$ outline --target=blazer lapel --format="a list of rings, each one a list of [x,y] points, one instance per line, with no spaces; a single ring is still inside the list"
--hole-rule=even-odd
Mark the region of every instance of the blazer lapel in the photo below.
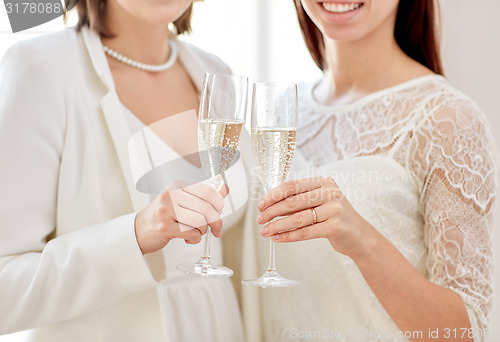
[[[124,116],[123,109],[114,87],[114,82],[105,56],[100,38],[94,31],[84,28],[82,30],[83,38],[89,54],[90,59],[97,74],[108,90],[107,94],[101,99],[101,108],[115,148],[119,159],[124,178],[126,182],[131,200],[135,211],[141,210],[150,202],[150,198],[148,194],[140,193],[137,189],[132,177],[131,169],[128,150],[128,142],[131,136],[131,132]]]

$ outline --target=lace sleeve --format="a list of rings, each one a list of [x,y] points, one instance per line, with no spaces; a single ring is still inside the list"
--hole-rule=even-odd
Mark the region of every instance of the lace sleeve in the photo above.
[[[417,147],[411,158],[421,172],[420,178],[422,182],[421,208],[425,222],[425,241],[428,248],[427,270],[429,280],[441,286],[451,289],[461,297],[468,312],[475,341],[481,341],[488,325],[488,314],[491,306],[493,291],[492,287],[493,259],[491,235],[496,189],[496,176],[497,152],[486,119],[473,102],[459,94],[454,94],[428,106],[434,108],[428,118],[416,132],[415,140]]]

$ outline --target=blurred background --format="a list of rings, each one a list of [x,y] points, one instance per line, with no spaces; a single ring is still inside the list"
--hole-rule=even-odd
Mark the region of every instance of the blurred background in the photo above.
[[[218,55],[230,65],[234,73],[250,76],[251,81],[285,81],[302,82],[316,80],[321,74],[310,57],[303,41],[297,21],[292,0],[205,0],[201,2],[196,2],[193,15],[193,34],[182,38]],[[442,41],[445,75],[451,83],[475,100],[489,119],[497,144],[500,150],[500,40],[498,36],[500,29],[500,23],[497,19],[500,8],[500,0],[441,0],[442,10]],[[61,18],[29,30],[12,34],[4,6],[0,6],[0,57],[9,46],[17,41],[34,37],[38,35],[64,29],[64,25]],[[493,311],[491,318],[491,331],[489,342],[500,342],[500,270],[495,273],[495,287],[496,293]],[[498,223],[494,229],[494,243],[496,251],[496,265],[500,265],[500,233]],[[500,224],[500,200],[496,209],[498,221]],[[75,24],[75,15],[71,15],[69,25]]]

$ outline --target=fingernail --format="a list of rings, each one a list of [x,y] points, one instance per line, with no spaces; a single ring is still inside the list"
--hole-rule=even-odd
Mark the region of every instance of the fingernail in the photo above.
[[[263,220],[262,215],[259,215],[256,220],[257,220],[258,223],[261,224]]]
[[[280,234],[276,234],[276,235],[271,236],[271,239],[274,241],[278,241],[280,238]]]
[[[264,199],[260,200],[258,204],[258,208],[261,209],[264,207],[264,200],[262,200]]]
[[[268,232],[268,227],[266,226],[262,228],[260,233],[261,233],[262,236],[267,236]]]

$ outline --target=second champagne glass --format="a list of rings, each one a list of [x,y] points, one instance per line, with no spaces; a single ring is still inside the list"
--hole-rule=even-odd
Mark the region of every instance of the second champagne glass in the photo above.
[[[253,151],[261,182],[267,192],[284,182],[288,176],[294,156],[297,125],[297,88],[295,84],[272,83],[258,83],[253,86],[251,129]],[[277,272],[275,261],[275,249],[274,242],[270,240],[269,262],[267,271],[259,279],[245,280],[242,284],[266,287],[285,287],[299,285],[298,281],[286,279]]]
[[[202,167],[212,186],[219,190],[223,183],[224,173],[234,162],[238,155],[237,149],[241,132],[243,128],[247,104],[248,90],[248,78],[229,74],[218,74],[206,73],[202,89],[200,104],[198,126],[198,142]],[[222,277],[229,277],[234,273],[230,268],[212,263],[210,257],[210,242],[211,232],[209,227],[207,232],[204,236],[202,257],[195,263],[185,263],[177,266],[178,270],[185,273],[203,276]]]

